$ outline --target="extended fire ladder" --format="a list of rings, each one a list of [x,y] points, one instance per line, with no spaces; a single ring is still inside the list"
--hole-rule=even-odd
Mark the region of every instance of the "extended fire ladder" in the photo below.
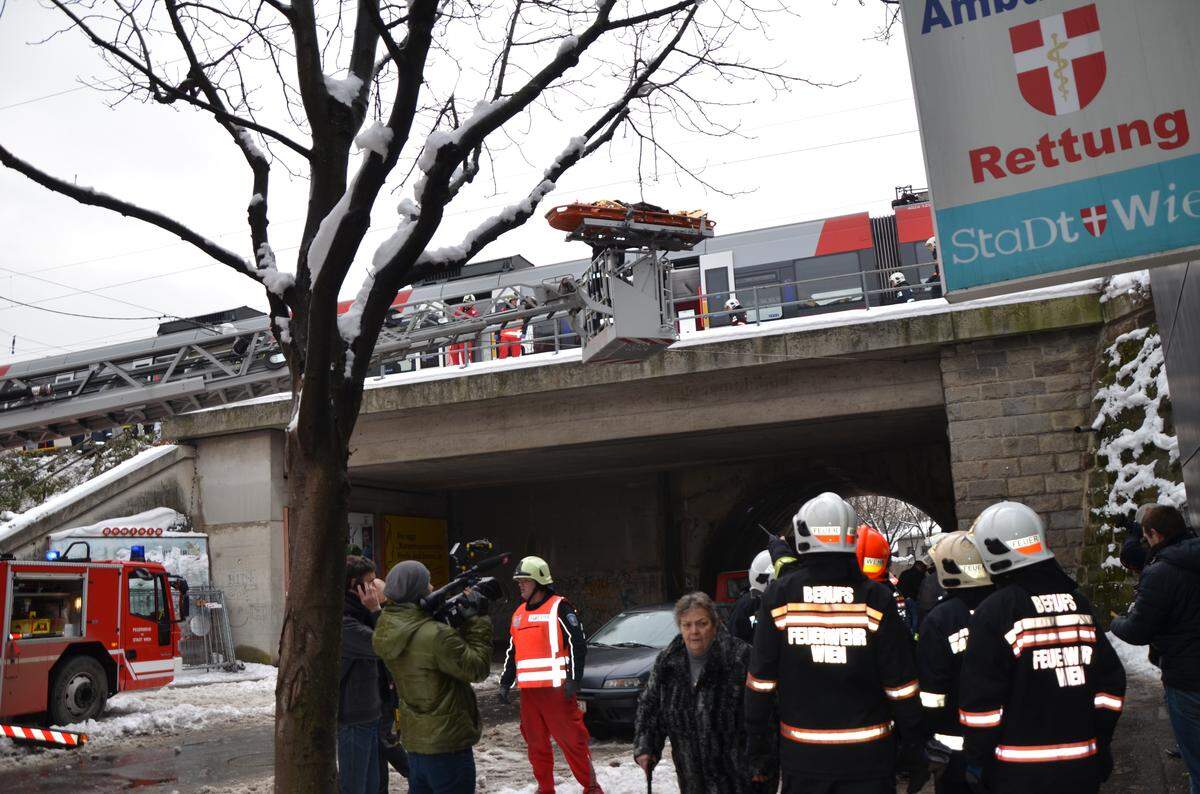
[[[566,239],[590,244],[593,260],[582,275],[532,283],[506,283],[495,296],[468,304],[446,283],[437,300],[398,301],[381,332],[371,363],[375,365],[435,352],[451,345],[467,345],[507,329],[524,329],[534,322],[568,320],[581,341],[583,362],[636,362],[650,357],[677,339],[667,252],[688,250],[713,234],[706,222],[692,229],[635,222],[630,215],[626,220],[585,219]],[[10,447],[135,423],[153,422],[179,413],[201,410],[288,390],[290,376],[265,316],[75,353],[0,367],[0,447]]]

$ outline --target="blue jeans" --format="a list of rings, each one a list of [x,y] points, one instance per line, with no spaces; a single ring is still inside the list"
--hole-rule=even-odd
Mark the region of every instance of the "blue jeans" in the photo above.
[[[409,771],[409,794],[474,794],[476,785],[476,771],[472,748],[468,748],[457,752],[434,754],[426,754],[408,753]]]
[[[379,750],[379,721],[372,721],[363,723],[340,725],[338,729],[338,756],[339,788],[340,794],[378,794],[380,785]]]
[[[1166,705],[1179,750],[1189,772],[1191,794],[1200,794],[1200,692],[1188,691],[1164,686]]]

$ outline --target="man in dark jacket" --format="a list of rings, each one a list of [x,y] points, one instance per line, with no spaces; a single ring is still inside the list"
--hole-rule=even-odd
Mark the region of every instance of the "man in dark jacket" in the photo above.
[[[474,794],[476,778],[472,747],[481,737],[481,724],[476,698],[471,684],[485,680],[490,670],[492,628],[490,619],[481,615],[472,616],[458,630],[434,619],[418,605],[421,597],[430,592],[430,574],[423,564],[409,560],[395,565],[387,576],[384,594],[389,601],[378,618],[372,645],[393,676],[398,700],[397,729],[408,753],[410,793],[417,794]]]
[[[1145,510],[1140,523],[1151,550],[1149,561],[1140,579],[1135,602],[1126,616],[1116,618],[1111,625],[1112,633],[1131,645],[1150,645],[1158,658],[1168,711],[1181,754],[1189,770],[1192,792],[1200,792],[1200,540],[1188,532],[1181,514],[1175,507],[1156,505]]]
[[[860,523],[852,508],[836,494],[826,492],[805,503],[793,520],[795,562],[780,569],[781,577],[767,588],[757,620],[754,646],[746,683],[746,718],[751,768],[757,779],[765,775],[776,728],[772,718],[777,704],[783,794],[894,794],[896,772],[910,776],[910,790],[919,789],[927,774],[922,751],[925,737],[910,637],[897,612],[893,595],[887,587],[865,579],[856,559],[856,530]]]
[[[675,616],[681,633],[658,656],[638,703],[633,752],[637,763],[650,773],[662,754],[666,739],[670,738],[672,756],[682,794],[745,794],[752,791],[751,774],[747,760],[743,702],[750,646],[734,637],[721,625],[711,598],[702,593],[689,593],[676,603]]]
[[[971,619],[959,686],[960,722],[964,729],[968,781],[977,789],[1000,794],[1094,794],[1112,772],[1111,739],[1123,705],[1126,682],[1124,669],[1102,630],[1098,630],[1090,602],[1058,564],[1048,546],[1044,524],[1036,512],[1024,504],[1005,501],[986,508],[972,526],[971,537],[997,590],[977,607]]]
[[[375,567],[371,561],[359,556],[351,555],[346,558],[344,605],[342,623],[342,638],[338,724],[338,751],[339,787],[341,794],[375,794],[379,788],[379,723],[381,711],[379,673],[379,660],[372,646],[372,639],[382,596],[375,585]]]

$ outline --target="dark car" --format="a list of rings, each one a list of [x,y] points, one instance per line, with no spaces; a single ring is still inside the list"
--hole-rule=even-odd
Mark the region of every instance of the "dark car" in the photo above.
[[[658,653],[670,643],[678,633],[671,604],[663,604],[635,608],[621,612],[606,623],[589,639],[586,663],[579,693],[580,699],[586,703],[586,719],[590,730],[599,735],[616,728],[628,728],[634,724],[639,694],[647,681]]]

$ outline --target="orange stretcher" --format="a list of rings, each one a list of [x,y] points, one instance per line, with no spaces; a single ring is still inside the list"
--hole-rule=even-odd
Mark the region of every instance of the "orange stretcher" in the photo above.
[[[602,201],[591,203],[573,203],[552,208],[544,216],[553,228],[567,232],[575,232],[586,219],[599,219],[611,221],[626,221],[685,229],[695,232],[711,232],[715,227],[715,221],[708,220],[705,214],[698,212],[672,212],[634,208],[615,201]]]

